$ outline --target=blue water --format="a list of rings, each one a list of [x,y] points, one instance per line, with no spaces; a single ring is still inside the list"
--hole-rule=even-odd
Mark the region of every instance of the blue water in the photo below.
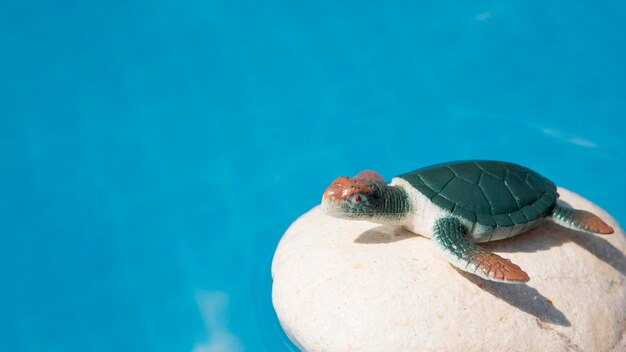
[[[626,170],[626,7],[624,2],[536,1],[421,2],[181,0],[145,1],[0,1],[0,317],[0,351],[294,351],[281,329],[271,306],[270,260],[281,235],[296,217],[318,203],[325,186],[338,175],[352,175],[368,167],[388,177],[422,166],[455,159],[492,158],[522,163],[603,206],[624,224],[625,220]]]

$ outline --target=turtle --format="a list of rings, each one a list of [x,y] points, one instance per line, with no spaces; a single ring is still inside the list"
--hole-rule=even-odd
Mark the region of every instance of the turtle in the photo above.
[[[395,177],[388,183],[376,171],[366,170],[351,178],[344,176],[335,179],[324,192],[321,207],[323,213],[341,219],[364,220],[385,225],[397,225],[415,233],[432,239],[435,247],[448,262],[459,269],[488,280],[509,283],[524,283],[530,280],[528,274],[509,260],[489,251],[477,244],[513,237],[536,227],[545,221],[552,221],[564,227],[588,233],[607,235],[615,231],[599,217],[585,210],[575,209],[557,201],[558,195],[556,186],[552,181],[529,168],[508,162],[487,160],[469,160],[443,163],[418,169]]]

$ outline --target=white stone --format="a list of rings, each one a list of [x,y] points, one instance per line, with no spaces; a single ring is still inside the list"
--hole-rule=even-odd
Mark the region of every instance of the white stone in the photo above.
[[[413,234],[398,227],[384,226],[366,222],[341,220],[326,216],[316,207],[295,221],[280,241],[272,265],[274,307],[284,330],[299,348],[306,351],[617,351],[626,351],[626,239],[623,231],[607,213],[587,200],[564,189],[559,189],[561,199],[576,208],[588,210],[600,216],[617,231],[609,236],[591,235],[562,228],[548,222],[532,231],[510,239],[489,243],[484,246],[513,261],[530,275],[528,284],[518,285],[489,282],[457,270],[443,260],[429,239]]]

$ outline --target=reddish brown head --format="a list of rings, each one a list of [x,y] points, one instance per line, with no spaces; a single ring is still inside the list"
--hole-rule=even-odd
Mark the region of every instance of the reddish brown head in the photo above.
[[[342,176],[333,181],[324,193],[322,200],[322,208],[327,214],[342,218],[349,218],[353,219],[357,218],[364,219],[371,217],[375,214],[385,210],[375,208],[381,205],[381,188],[386,187],[383,177],[372,171],[365,171],[352,178]]]
[[[358,194],[368,194],[372,192],[373,188],[373,182],[354,179],[345,176],[341,176],[332,182],[330,186],[325,190],[322,202],[331,202],[339,200],[347,200]],[[359,200],[354,199],[358,204]]]

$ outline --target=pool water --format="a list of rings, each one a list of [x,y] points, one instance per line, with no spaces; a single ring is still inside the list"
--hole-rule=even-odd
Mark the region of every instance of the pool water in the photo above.
[[[0,340],[1,351],[295,351],[281,329],[271,305],[271,258],[281,235],[298,216],[318,203],[327,184],[339,175],[353,175],[365,168],[376,170],[387,178],[425,165],[459,159],[502,159],[526,165],[604,207],[623,223],[626,162],[626,6],[624,2],[547,1],[409,2],[316,1],[312,2],[218,0],[148,1],[6,1],[0,1]]]

